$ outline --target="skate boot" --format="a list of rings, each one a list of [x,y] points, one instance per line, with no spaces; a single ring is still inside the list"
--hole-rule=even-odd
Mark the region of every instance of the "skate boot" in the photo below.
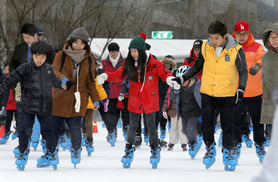
[[[20,156],[19,146],[18,146],[16,147],[15,147],[13,151],[15,158],[19,158]]]
[[[107,140],[111,145],[113,148],[115,145],[116,139],[115,134],[113,131],[112,133],[108,133]]]
[[[218,143],[218,147],[224,147],[222,145],[223,137],[223,133],[221,132]]]
[[[122,128],[123,126],[123,125],[119,119],[117,125],[118,128]]]
[[[123,136],[125,140],[126,142],[127,140],[127,129],[123,129]]]
[[[208,169],[213,165],[215,161],[216,151],[215,147],[215,143],[213,143],[209,146],[211,147],[206,147],[207,152],[206,152],[204,157],[203,160],[203,164],[205,164],[206,168],[207,169]]]
[[[140,148],[140,147],[142,143],[142,139],[141,135],[136,135],[135,138],[134,144],[136,148],[136,149]]]
[[[21,171],[25,169],[25,165],[27,164],[29,152],[29,149],[27,149],[22,153],[20,153],[20,157],[16,160],[15,164],[17,165],[17,169]]]
[[[170,143],[168,145],[168,151],[172,151],[174,146],[174,144]]]
[[[88,153],[88,156],[91,156],[91,153],[94,152],[93,141],[93,139],[91,138],[87,138],[86,141],[86,149]]]
[[[86,133],[82,133],[82,135],[81,146],[85,146],[86,144],[85,143],[86,137]]]
[[[161,148],[166,148],[167,146],[167,142],[163,140],[159,139],[159,144]]]
[[[9,132],[5,132],[4,137],[3,135],[0,139],[0,144],[6,144],[9,139],[10,136],[12,132],[10,130]]]
[[[230,150],[230,151],[225,148],[222,149],[223,155],[223,162],[225,166],[225,170],[230,171],[234,171],[236,167],[238,164],[237,160],[236,160],[232,154],[232,150]]]
[[[39,143],[41,131],[40,129],[40,127],[41,129],[40,124],[36,116],[35,118],[35,121],[33,125],[31,139],[31,145],[34,149],[36,152],[36,149]]]
[[[168,133],[170,133],[171,127],[171,122],[168,122],[167,129],[168,129]]]
[[[76,166],[79,162],[80,164],[81,156],[81,150],[83,149],[79,148],[80,149],[76,150],[72,148],[71,148],[70,152],[71,150],[71,161],[74,165],[74,168],[76,168]]]
[[[187,144],[181,144],[181,147],[183,151],[187,151]]]
[[[46,140],[42,138],[41,140],[41,144],[42,148],[44,154],[46,154],[47,151],[46,146]]]
[[[264,145],[261,145],[261,146],[256,143],[255,142],[256,152],[256,153],[259,158],[260,163],[262,163],[266,153],[265,150],[265,149]]]
[[[46,154],[42,155],[41,157],[37,159],[37,166],[38,168],[42,167],[46,167],[50,166],[50,160],[49,162],[50,158],[50,152],[48,151],[47,150]]]
[[[253,142],[253,141],[248,138],[250,137],[246,135],[242,135],[242,140],[246,145],[248,148],[252,148]]]
[[[17,130],[12,134],[12,138],[11,136],[12,140],[13,140],[17,138],[18,138],[18,134]]]
[[[37,145],[38,147],[39,142],[32,142],[32,146],[36,152]]]
[[[240,158],[241,151],[241,147],[242,147],[241,143],[238,143],[233,149],[232,153],[236,161],[237,160]]]
[[[104,122],[102,124],[102,128],[106,128],[106,126]]]
[[[122,157],[121,162],[123,163],[123,167],[126,168],[130,168],[131,164],[131,163],[133,160],[134,155],[135,147],[131,147],[133,146],[127,143],[126,146],[125,151],[125,155]]]
[[[154,149],[152,146],[151,151],[150,163],[152,164],[152,168],[155,169],[157,168],[157,165],[160,161],[160,153],[161,149],[159,148],[154,147]]]
[[[144,131],[144,141],[146,144],[147,146],[149,142],[149,134]]]
[[[197,147],[197,145],[196,141],[190,141],[189,144],[189,156],[190,154],[192,161],[194,159],[197,154],[199,150]]]
[[[65,134],[63,136],[62,134],[59,138],[59,144],[60,146],[63,150],[64,152],[67,148],[68,150],[67,138],[66,140],[67,136]]]
[[[161,140],[165,139],[166,134],[166,130],[162,130],[161,128],[160,133],[160,139],[163,139]]]
[[[269,135],[266,139],[265,143],[264,141],[264,146],[267,146],[268,148],[270,141]]]
[[[197,141],[196,150],[199,151],[200,147],[201,149],[203,138],[204,137],[198,134],[197,137]]]
[[[59,164],[58,149],[57,149],[55,150],[53,151],[55,152],[50,152],[49,155],[49,160],[50,164],[53,168],[53,170],[57,170],[57,165]]]

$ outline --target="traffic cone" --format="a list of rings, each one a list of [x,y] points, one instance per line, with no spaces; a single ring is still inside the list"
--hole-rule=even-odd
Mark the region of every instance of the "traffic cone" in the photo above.
[[[4,125],[2,125],[0,131],[0,139],[3,135],[4,137],[5,130]]]
[[[93,126],[93,133],[98,133],[97,122],[98,121],[94,121]]]

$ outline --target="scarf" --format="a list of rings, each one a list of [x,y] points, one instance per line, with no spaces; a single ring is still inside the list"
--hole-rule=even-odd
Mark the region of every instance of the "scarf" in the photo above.
[[[120,57],[120,52],[117,57],[114,59],[112,57],[111,58],[109,53],[109,58],[114,68],[115,68],[115,67],[117,64]]]
[[[64,49],[68,56],[70,56],[73,61],[73,62],[78,63],[82,62],[82,60],[83,60],[86,53],[86,50],[73,50],[70,45],[67,50],[66,48],[65,50],[65,46]]]

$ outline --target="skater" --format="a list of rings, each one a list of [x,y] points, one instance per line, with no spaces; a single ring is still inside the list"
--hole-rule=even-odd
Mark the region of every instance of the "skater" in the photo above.
[[[153,168],[157,168],[157,165],[160,159],[160,149],[158,146],[158,137],[155,125],[155,115],[159,108],[158,83],[158,77],[162,78],[163,81],[167,81],[168,84],[178,90],[181,87],[174,81],[170,81],[174,78],[168,70],[164,68],[163,64],[159,60],[154,59],[152,55],[146,52],[146,44],[144,38],[140,35],[138,35],[134,38],[133,38],[129,45],[129,52],[124,65],[120,67],[117,71],[113,72],[106,72],[100,75],[97,79],[98,84],[103,84],[105,80],[112,81],[116,81],[120,82],[128,77],[130,86],[129,89],[129,100],[128,109],[130,113],[130,122],[129,126],[126,146],[125,150],[125,154],[122,159],[123,167],[127,168],[130,167],[133,157],[135,148],[133,147],[134,143],[136,130],[140,121],[140,116],[144,111],[146,115],[146,121],[149,132],[151,151],[151,155],[150,162]]]
[[[249,114],[252,122],[253,128],[253,136],[255,143],[256,152],[261,164],[265,154],[264,144],[265,140],[264,133],[264,125],[260,123],[262,101],[262,97],[263,91],[261,77],[261,70],[262,66],[261,61],[261,57],[266,53],[262,45],[256,42],[249,28],[249,24],[244,21],[240,21],[235,24],[234,32],[232,36],[237,39],[238,42],[242,47],[245,53],[246,57],[247,68],[249,72],[246,86],[242,103],[235,105],[235,147],[235,158],[239,158],[241,147],[242,140],[248,147],[252,147],[253,141],[249,139],[249,123],[248,114]]]
[[[42,128],[46,131],[45,135],[47,143],[47,148],[53,162],[57,162],[57,159],[55,157],[55,152],[56,146],[54,143],[52,135],[53,130],[52,123],[53,122],[51,117],[52,111],[52,86],[61,89],[67,89],[66,83],[62,83],[54,74],[51,65],[47,64],[46,61],[49,58],[46,56],[49,51],[49,45],[43,41],[39,41],[32,44],[31,49],[32,58],[31,58],[30,62],[21,65],[6,78],[2,83],[0,87],[0,96],[7,92],[11,89],[15,87],[18,82],[21,82],[22,87],[21,100],[21,106],[22,112],[20,116],[20,127],[18,131],[19,133],[19,143],[20,157],[16,161],[17,168],[20,170],[24,170],[26,164],[27,164],[29,152],[29,143],[33,125],[34,117],[37,116],[40,122]],[[45,97],[41,97],[42,94]]]
[[[232,155],[232,150],[234,146],[233,119],[233,115],[234,103],[238,104],[242,100],[246,84],[248,72],[246,66],[245,55],[243,49],[231,35],[227,34],[227,26],[223,23],[219,21],[215,21],[210,24],[208,28],[209,37],[208,41],[204,41],[202,47],[199,57],[197,59],[195,64],[182,76],[173,79],[179,83],[183,83],[194,76],[203,68],[203,72],[201,86],[201,93],[202,101],[201,105],[202,111],[202,122],[203,140],[206,145],[207,151],[203,159],[203,162],[208,170],[215,161],[216,151],[215,147],[214,132],[215,127],[214,116],[217,104],[221,105],[220,109],[221,125],[223,132],[223,162],[225,166],[225,170],[235,170],[237,162]]]
[[[55,89],[53,93],[53,117],[55,141],[57,147],[60,134],[62,130],[64,122],[65,121],[69,124],[69,128],[71,140],[71,161],[74,165],[75,168],[81,159],[81,128],[82,118],[86,113],[88,101],[88,95],[92,99],[95,109],[99,107],[99,98],[95,83],[95,61],[91,56],[91,52],[89,44],[89,36],[87,32],[83,27],[79,27],[71,33],[65,43],[62,51],[58,52],[52,65],[55,75],[64,82],[68,82],[74,84],[68,91]]]

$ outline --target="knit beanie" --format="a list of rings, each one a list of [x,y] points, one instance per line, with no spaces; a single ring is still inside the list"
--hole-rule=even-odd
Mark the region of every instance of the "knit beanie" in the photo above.
[[[109,53],[111,51],[119,51],[119,45],[117,43],[113,42],[108,45],[108,49]]]
[[[234,32],[249,32],[250,31],[249,28],[249,24],[247,22],[243,21],[240,21],[235,24]]]
[[[86,42],[89,42],[89,35],[87,31],[82,27],[80,27],[74,30],[73,31],[69,36],[69,38],[74,38],[72,39],[78,38]]]
[[[197,39],[199,40],[194,41],[193,46],[193,48],[200,48],[200,50],[203,42],[204,41]]]
[[[128,48],[129,50],[133,48],[140,50],[146,50],[146,44],[144,38],[140,35],[138,35],[132,39],[130,43]]]

